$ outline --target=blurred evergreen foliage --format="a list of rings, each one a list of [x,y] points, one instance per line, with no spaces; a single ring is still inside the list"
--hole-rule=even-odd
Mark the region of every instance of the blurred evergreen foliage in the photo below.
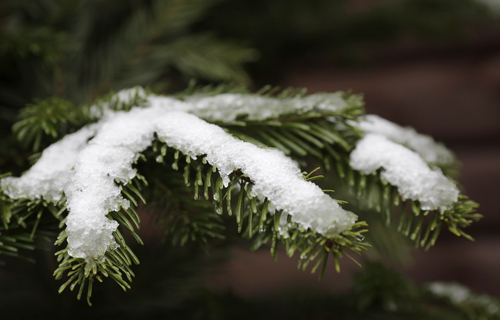
[[[100,1],[92,0],[81,1],[46,0],[13,0],[0,3],[0,56],[0,118],[3,134],[7,133],[8,127],[15,120],[16,110],[37,99],[57,96],[78,104],[91,101],[111,90],[117,90],[135,85],[150,86],[160,83],[160,88],[164,89],[171,85],[170,91],[182,88],[190,78],[198,78],[207,81],[248,83],[249,79],[242,67],[244,63],[255,60],[257,52],[234,42],[220,39],[207,31],[193,32],[192,25],[203,17],[206,11],[220,1],[216,0],[125,1],[121,0]]]
[[[484,4],[474,0],[407,0],[393,1],[333,0],[234,0],[222,2],[208,11],[207,17],[195,25],[200,29],[209,28],[224,36],[239,39],[246,39],[262,53],[258,62],[251,65],[253,78],[264,83],[279,83],[280,77],[284,71],[290,69],[290,58],[305,58],[320,53],[328,57],[330,63],[335,62],[340,66],[361,64],[366,60],[367,52],[385,46],[397,44],[409,39],[418,39],[424,43],[457,41],[473,34],[473,28],[488,21],[494,16]]]

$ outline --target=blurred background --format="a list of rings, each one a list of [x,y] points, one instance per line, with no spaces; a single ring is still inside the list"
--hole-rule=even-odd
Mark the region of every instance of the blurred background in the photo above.
[[[86,103],[110,91],[137,85],[148,86],[155,92],[169,94],[184,89],[192,78],[199,84],[242,83],[255,91],[266,84],[307,88],[309,93],[347,91],[364,94],[366,111],[432,136],[452,149],[462,162],[459,179],[463,192],[481,205],[479,210],[485,217],[468,229],[475,243],[443,231],[437,244],[427,252],[408,249],[402,263],[393,263],[394,267],[418,284],[434,281],[457,281],[480,293],[500,296],[500,212],[498,205],[500,178],[500,20],[500,1],[491,0],[153,0],[3,0],[0,5],[0,171],[19,173],[29,167],[28,152],[16,143],[9,131],[20,109],[37,100],[56,96],[77,104]],[[158,244],[160,230],[145,226],[141,231],[149,248],[138,250],[141,261],[131,292],[125,294],[105,284],[93,298],[96,305],[105,300],[109,307],[97,306],[90,310],[70,293],[57,294],[58,283],[50,276],[56,265],[51,252],[36,252],[37,265],[8,260],[0,270],[0,310],[22,317],[31,314],[19,306],[30,305],[49,317],[71,316],[77,307],[82,309],[80,316],[97,310],[112,319],[120,309],[132,314],[165,314],[165,309],[173,309],[189,300],[193,292],[201,292],[199,318],[206,318],[206,310],[211,309],[221,318],[232,313],[218,309],[217,299],[205,292],[214,292],[239,306],[241,297],[252,299],[297,290],[335,294],[348,290],[352,279],[351,274],[360,268],[345,258],[341,263],[342,273],[336,274],[332,264],[320,283],[315,275],[296,270],[297,258],[288,259],[283,252],[275,264],[267,251],[250,252],[246,243],[240,242],[229,247],[217,243],[208,255],[189,256],[190,248],[167,250]],[[158,278],[157,273],[166,273],[165,278]]]

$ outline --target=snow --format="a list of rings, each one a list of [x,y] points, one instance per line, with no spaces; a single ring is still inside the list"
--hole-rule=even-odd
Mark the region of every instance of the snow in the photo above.
[[[439,209],[442,211],[450,207],[453,203],[457,201],[459,192],[455,184],[445,177],[439,168],[431,169],[419,155],[411,150],[390,140],[382,135],[372,133],[366,135],[357,144],[350,156],[350,163],[353,168],[369,174],[379,169],[383,169],[381,173],[381,178],[393,185],[398,187],[398,192],[404,197],[408,199],[419,200],[422,210],[432,210]]]
[[[52,152],[45,153],[34,168],[20,178],[10,178],[2,182],[2,187],[13,199],[26,194],[32,198],[66,192],[69,215],[66,221],[70,256],[88,258],[104,255],[105,251],[117,246],[112,235],[119,223],[106,217],[109,211],[126,208],[130,205],[121,195],[121,187],[114,183],[115,179],[126,183],[136,175],[132,165],[138,153],[150,146],[155,134],[169,145],[195,158],[203,153],[209,163],[217,167],[225,185],[229,183],[229,174],[238,168],[253,181],[252,196],[267,197],[275,209],[284,211],[284,215],[289,214],[294,222],[328,236],[335,235],[355,224],[357,216],[341,208],[336,201],[327,195],[314,183],[305,181],[297,164],[280,151],[273,149],[262,149],[254,145],[234,138],[219,127],[183,111],[190,108],[189,103],[169,98],[161,98],[161,103],[152,99],[148,108],[134,108],[128,112],[121,111],[110,113],[96,126],[97,132],[89,132],[89,127],[67,137],[46,150],[56,152],[66,147],[68,157],[61,157],[59,163],[48,157]],[[39,174],[48,172],[53,174],[32,180],[33,169]],[[33,194],[41,187],[46,189],[45,193]],[[94,137],[85,148],[85,141],[95,133]],[[78,140],[76,144],[71,139]]]
[[[433,282],[427,285],[427,288],[434,294],[441,297],[445,297],[449,299],[456,304],[464,304],[469,306],[473,306],[477,308],[483,308],[491,314],[496,314],[500,311],[499,307],[499,303],[494,299],[486,295],[481,295],[475,294],[468,288],[458,283]]]
[[[140,85],[135,87],[121,90],[115,94],[107,101],[99,101],[95,104],[91,105],[88,110],[88,115],[91,119],[98,120],[104,117],[112,116],[113,112],[117,110],[123,110],[124,107],[139,99],[140,100],[145,100],[149,97],[147,93]],[[113,106],[113,109],[110,107]]]
[[[263,120],[284,114],[302,113],[314,110],[336,112],[348,106],[341,93],[319,93],[304,97],[300,97],[281,99],[259,96],[248,94],[221,94],[216,96],[196,95],[185,98],[187,103],[186,110],[204,119],[211,121],[223,121],[227,122],[236,120],[238,116],[243,116],[250,120]]]
[[[365,133],[374,133],[382,135],[393,141],[406,146],[418,153],[427,163],[438,164],[443,164],[452,163],[454,160],[454,155],[445,147],[441,144],[434,141],[430,136],[417,133],[413,128],[407,127],[402,127],[394,123],[375,115],[367,115],[360,118],[359,124],[353,121],[352,124],[358,127]]]
[[[435,282],[428,285],[429,290],[438,296],[447,297],[455,303],[461,303],[467,301],[471,297],[471,293],[469,289],[459,284],[453,283],[449,283]]]
[[[14,199],[24,198],[37,199],[43,198],[49,201],[58,202],[62,197],[62,193],[67,187],[74,172],[72,169],[77,159],[79,153],[87,144],[87,140],[91,138],[95,133],[99,126],[97,123],[83,128],[72,134],[68,134],[61,140],[53,144],[44,150],[40,158],[22,178],[8,177],[0,180],[0,188],[10,197]]]

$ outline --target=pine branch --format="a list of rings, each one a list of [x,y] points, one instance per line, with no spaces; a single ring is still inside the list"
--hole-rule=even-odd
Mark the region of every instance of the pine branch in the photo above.
[[[12,200],[3,193],[0,193],[0,256],[11,256],[31,262],[35,262],[25,250],[32,251],[36,249],[45,249],[47,244],[53,242],[56,233],[54,229],[60,216],[54,204],[46,202],[42,199],[34,199],[36,200],[24,199]]]
[[[18,140],[27,146],[31,144],[34,152],[39,151],[44,136],[50,136],[53,140],[65,132],[64,128],[67,123],[76,124],[76,119],[75,108],[71,102],[56,97],[52,97],[44,100],[37,100],[35,104],[29,104],[26,108],[22,109],[18,115],[19,121],[14,124],[12,128],[14,135],[16,135]]]

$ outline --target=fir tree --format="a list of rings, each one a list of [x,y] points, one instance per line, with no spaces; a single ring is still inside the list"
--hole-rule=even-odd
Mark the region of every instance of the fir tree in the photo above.
[[[141,218],[151,217],[165,232],[170,248],[165,255],[182,256],[187,263],[175,266],[141,260],[154,276],[166,268],[174,271],[163,278],[174,288],[188,288],[191,274],[177,278],[180,268],[192,268],[192,262],[208,263],[197,248],[212,252],[219,246],[241,237],[252,250],[267,248],[275,260],[281,246],[289,257],[299,255],[299,269],[318,273],[320,279],[325,272],[340,271],[338,259],[347,258],[359,263],[367,251],[397,255],[401,238],[407,238],[415,247],[429,250],[443,230],[473,240],[464,229],[479,218],[477,204],[460,193],[454,179],[457,161],[451,152],[431,138],[364,112],[362,96],[343,92],[307,95],[305,89],[266,87],[254,92],[241,85],[196,86],[194,81],[183,91],[173,94],[189,76],[208,81],[250,81],[241,64],[256,59],[255,51],[207,34],[196,33],[194,24],[216,1],[147,1],[119,6],[90,1],[62,2],[43,1],[10,3],[2,50],[4,64],[15,61],[20,73],[2,77],[10,83],[26,83],[28,72],[21,69],[31,67],[39,76],[32,86],[13,85],[14,92],[4,86],[1,98],[9,116],[26,103],[13,127],[13,135],[3,140],[2,145],[13,145],[14,137],[32,152],[12,147],[2,159],[0,210],[0,256],[33,260],[28,251],[58,245],[54,273],[62,291],[73,290],[78,299],[99,296],[99,282],[115,283],[124,290],[131,288],[135,275],[141,248]],[[466,288],[437,283],[423,289],[378,264],[365,262],[350,291],[343,296],[306,298],[300,303],[322,314],[357,318],[369,314],[375,318],[488,319],[499,318],[498,301],[469,292]],[[166,313],[195,317],[204,307],[188,309],[183,305],[210,299],[220,309],[212,317],[228,317],[223,309],[256,309],[270,318],[286,316],[286,311],[278,315],[262,304],[199,291],[171,304]],[[145,299],[130,316],[152,314]],[[106,20],[92,13],[99,7],[113,17]],[[153,299],[173,299],[163,292]],[[151,89],[124,87],[149,84]],[[21,90],[32,90],[23,100]],[[100,34],[99,28],[106,26],[107,34]],[[308,316],[299,312],[289,317]],[[12,124],[8,115],[1,120]],[[78,20],[69,19],[79,11]],[[255,316],[252,311],[241,318]],[[165,73],[172,80],[166,84]]]
[[[299,168],[283,155],[287,155],[304,164],[313,159],[324,165],[324,174],[334,174],[345,183],[344,188],[357,197],[357,208],[372,207],[381,214],[387,226],[398,220],[397,229],[414,241],[416,246],[428,248],[434,244],[443,226],[459,236],[470,238],[462,229],[481,216],[474,212],[477,205],[459,194],[454,182],[443,175],[442,170],[452,165],[453,155],[430,138],[375,117],[363,117],[360,97],[341,93],[303,96],[303,90],[286,90],[272,98],[266,88],[258,93],[221,93],[219,88],[183,93],[176,98],[150,96],[141,88],[121,91],[95,103],[76,109],[67,109],[65,101],[45,101],[24,111],[25,118],[13,126],[19,138],[29,137],[29,131],[44,130],[57,138],[57,119],[74,119],[74,123],[87,124],[46,149],[33,167],[20,178],[5,177],[1,180],[4,208],[2,217],[6,232],[2,240],[11,244],[3,247],[15,251],[17,245],[27,245],[17,240],[33,240],[43,216],[49,215],[60,221],[59,227],[67,226],[58,237],[55,245],[70,244],[56,253],[60,264],[53,274],[60,280],[66,272],[69,278],[60,289],[79,287],[78,299],[89,280],[87,299],[91,297],[93,280],[110,277],[126,290],[134,274],[130,266],[139,262],[117,226],[125,227],[138,242],[143,243],[135,231],[141,225],[137,210],[139,202],[152,203],[154,210],[160,214],[174,243],[184,244],[188,241],[208,242],[208,238],[224,238],[221,215],[234,215],[241,236],[254,240],[252,247],[256,249],[265,244],[271,244],[271,254],[276,255],[278,243],[283,243],[289,256],[298,251],[303,270],[311,264],[313,273],[320,267],[322,277],[330,254],[339,273],[338,259],[345,255],[352,259],[347,250],[359,254],[370,246],[363,237],[367,224],[348,211],[310,182],[322,177],[312,171],[299,178]],[[45,120],[46,112],[30,112],[42,108],[53,108],[55,117]],[[151,166],[152,161],[166,166]],[[141,171],[141,161],[148,163]],[[198,208],[197,202],[207,203]],[[200,118],[218,125],[210,125]]]

